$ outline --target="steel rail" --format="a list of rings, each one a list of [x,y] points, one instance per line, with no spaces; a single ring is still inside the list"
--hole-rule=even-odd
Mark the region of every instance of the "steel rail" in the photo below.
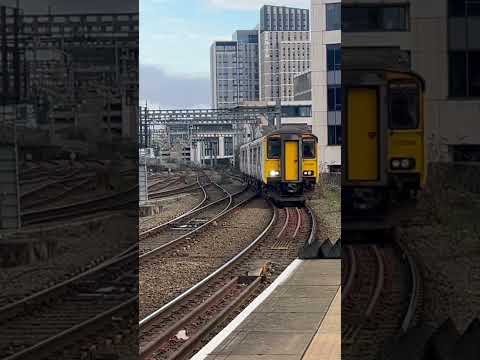
[[[296,207],[297,219],[297,225],[295,231],[293,235],[293,239],[294,238],[296,237],[301,225],[302,220],[301,219],[301,215],[300,211],[298,207]]]
[[[139,322],[140,330],[150,323],[150,322],[170,308],[177,304],[182,300],[203,286],[238,260],[260,241],[265,235],[272,227],[277,217],[276,211],[272,204],[270,204],[274,209],[271,221],[269,223],[259,236],[249,244],[249,245],[236,255],[216,270],[193,286],[188,289],[174,299],[169,302],[147,316]],[[245,202],[245,201],[232,208],[233,209],[239,206]]]
[[[86,328],[102,321],[109,322],[111,321],[112,316],[133,306],[138,300],[138,295],[120,304],[78,324],[55,335],[43,340],[36,344],[17,353],[1,359],[2,360],[16,360],[37,359],[39,358],[41,352],[46,350],[46,348],[62,341],[69,342],[65,340],[74,336],[74,334],[84,330]],[[59,344],[57,348],[62,347]]]
[[[350,246],[346,246],[347,250],[349,254],[349,256],[351,260],[350,269],[344,289],[342,292],[341,297],[342,302],[346,299],[350,292],[354,281],[357,269],[356,262],[356,257],[354,249]]]
[[[55,213],[55,219],[59,219],[69,217],[82,215],[104,210],[115,209],[120,206],[122,207],[133,202],[138,200],[129,200],[122,198],[138,190],[138,185],[136,185],[124,191],[110,195],[106,195],[100,197],[66,205],[27,211],[21,213],[22,221],[27,224],[33,224],[50,220],[53,216],[52,213]],[[114,201],[119,198],[124,201],[120,204],[105,204],[105,201]],[[86,208],[87,205],[93,206]],[[95,204],[99,204],[96,207]]]
[[[229,313],[243,302],[253,292],[255,288],[259,286],[261,281],[261,277],[258,277],[250,284],[228,305],[219,313],[204,326],[200,331],[196,333],[190,338],[173,354],[169,358],[169,360],[172,360],[180,358],[193,350],[195,345],[198,343],[205,334],[221,321],[226,318]]]
[[[30,303],[48,295],[55,291],[57,291],[85,277],[101,270],[107,267],[125,260],[130,257],[135,255],[136,252],[131,253],[129,252],[124,254],[123,252],[117,255],[86,271],[76,275],[64,281],[30,295],[22,299],[6,305],[0,308],[0,320],[3,320],[16,314],[15,308],[22,307],[22,310],[31,304]]]
[[[402,249],[407,259],[409,265],[412,284],[410,299],[406,314],[402,322],[401,328],[404,333],[410,328],[414,319],[415,314],[418,303],[419,294],[420,288],[419,272],[411,254],[404,248],[399,245]]]
[[[370,317],[377,302],[381,294],[384,284],[384,264],[382,256],[376,245],[373,245],[372,247],[374,251],[377,262],[378,267],[377,280],[374,292],[372,297],[368,305],[365,315],[367,318]]]
[[[289,207],[285,208],[286,213],[286,217],[285,222],[282,228],[277,235],[276,238],[279,239],[285,230],[288,224],[290,215],[289,214]]]
[[[312,230],[309,237],[307,241],[308,245],[311,245],[313,242],[315,237],[317,224],[316,223],[316,219],[313,210],[309,207],[307,206],[305,207],[309,213],[312,226]]]
[[[233,196],[236,196],[246,191],[247,187],[244,188],[244,189],[236,193],[229,195],[230,201],[226,208],[225,208],[213,218],[189,232],[167,243],[161,245],[141,255],[140,255],[139,259],[145,258],[150,256],[155,253],[161,250],[169,247],[175,243],[187,237],[205,227],[231,211],[242,205],[251,199],[251,197],[241,202],[233,207],[229,208],[233,200]],[[209,204],[197,210],[198,211],[202,210],[213,205],[222,201],[224,201],[229,197],[225,197],[214,202],[216,203]]]
[[[187,216],[193,213],[203,205],[206,201],[208,197],[204,187],[208,185],[208,184],[203,185],[200,183],[199,176],[197,176],[197,183],[200,187],[200,188],[203,193],[203,199],[194,207],[186,212],[175,218],[166,222],[148,229],[144,231],[139,234],[139,238],[153,231],[158,230],[170,224],[182,219]]]

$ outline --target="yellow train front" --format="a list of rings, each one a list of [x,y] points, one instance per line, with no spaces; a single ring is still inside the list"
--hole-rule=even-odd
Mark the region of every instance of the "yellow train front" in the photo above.
[[[248,182],[278,203],[303,203],[305,199],[305,191],[313,190],[319,178],[318,167],[318,139],[311,132],[291,127],[284,127],[280,129],[240,147],[240,170]]]
[[[359,211],[364,212],[371,209],[385,210],[395,200],[415,198],[416,192],[424,186],[426,179],[426,163],[424,145],[424,82],[419,76],[411,72],[405,72],[381,69],[379,70],[350,70],[342,72],[342,80],[344,88],[343,135],[342,162],[344,166],[342,185],[342,214]]]

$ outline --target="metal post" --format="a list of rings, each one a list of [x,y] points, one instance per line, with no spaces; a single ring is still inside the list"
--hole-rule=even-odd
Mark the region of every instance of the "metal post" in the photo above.
[[[3,94],[2,99],[4,100],[3,105],[5,105],[9,90],[9,81],[8,60],[8,56],[7,52],[8,50],[7,45],[6,22],[6,7],[0,7],[1,37],[1,49],[2,49],[1,53],[2,69],[1,68],[2,74],[2,92]]]
[[[144,147],[147,148],[148,146],[148,120],[147,122],[148,116],[148,108],[146,107],[145,106],[144,125]]]
[[[14,45],[13,54],[14,76],[14,90],[15,102],[20,102],[20,62],[18,42],[18,34],[19,30],[18,17],[18,9],[14,9]]]

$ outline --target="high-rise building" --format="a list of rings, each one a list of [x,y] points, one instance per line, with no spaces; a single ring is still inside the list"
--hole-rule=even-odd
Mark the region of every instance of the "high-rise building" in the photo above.
[[[257,30],[238,30],[233,35],[233,40],[237,42],[237,49],[238,53],[237,57],[238,73],[238,102],[247,101],[254,101],[259,99],[259,68],[258,63],[259,59],[258,54],[258,34]]]
[[[234,32],[232,41],[215,41],[211,47],[211,76],[212,104],[213,108],[223,108],[235,106],[244,101],[251,101],[258,100],[259,93],[258,76],[258,35],[256,30],[241,30]]]
[[[321,166],[322,171],[339,171],[341,164],[341,146],[342,142],[341,113],[341,45],[341,4],[339,0],[312,0],[311,4],[312,12],[312,53],[311,72],[312,120],[313,132],[319,139]]]
[[[294,101],[293,76],[310,69],[310,27],[309,10],[289,7],[265,5],[260,10],[259,45],[260,71],[260,99],[264,101]]]
[[[215,41],[211,46],[211,74],[212,106],[214,108],[222,108],[235,106],[238,102],[238,88],[237,65],[237,41]]]

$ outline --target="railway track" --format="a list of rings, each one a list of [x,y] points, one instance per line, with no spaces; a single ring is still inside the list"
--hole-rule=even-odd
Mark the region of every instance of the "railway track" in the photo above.
[[[198,185],[203,189],[205,196],[202,205],[172,220],[141,233],[139,237],[141,259],[145,259],[152,256],[162,253],[174,246],[180,246],[191,235],[213,222],[228,211],[242,203],[252,198],[255,194],[247,192],[247,187],[245,186],[239,191],[232,194],[227,189],[215,183],[204,185]]]
[[[412,258],[398,243],[386,243],[381,247],[375,244],[349,245],[344,245],[343,249],[342,270],[345,274],[342,278],[342,309],[345,315],[342,322],[342,344],[346,344],[343,353],[353,358],[364,359],[375,359],[387,340],[392,337],[405,333],[414,324],[416,313],[421,301],[421,291],[418,271]]]
[[[169,187],[170,186],[178,182],[180,182],[184,180],[184,176],[169,176],[171,177],[163,178],[157,178],[149,179],[149,182],[148,187],[149,193],[153,193],[158,192]]]
[[[0,308],[0,359],[4,360],[51,359],[80,358],[78,354],[85,348],[95,343],[95,337],[102,338],[104,332],[113,330],[112,319],[116,319],[120,327],[136,326],[133,324],[127,325],[137,311],[138,301],[136,268],[137,270],[138,253],[134,251],[114,258],[68,280],[23,299]],[[71,354],[67,357],[63,350],[68,347]]]
[[[231,319],[266,287],[297,257],[299,249],[314,236],[314,219],[309,209],[287,208],[279,209],[270,205],[272,209],[270,221],[260,234],[232,257],[208,274],[200,281],[181,293],[173,299],[145,317],[140,322],[140,359],[187,359],[197,351],[203,343],[211,338]],[[194,258],[199,261],[197,254],[193,254]]]
[[[93,181],[93,176],[83,176],[81,177],[70,177],[60,180],[52,181],[42,184],[22,193],[21,196],[21,203],[22,209],[32,209],[62,198],[72,191],[81,189]]]
[[[165,190],[149,192],[148,196],[150,200],[162,198],[170,196],[179,194],[180,193],[189,192],[198,189],[199,186],[197,182],[190,184]],[[171,183],[175,183],[179,180],[176,180]],[[170,185],[163,187],[166,188],[168,187],[172,184],[168,184]]]
[[[206,184],[202,184],[198,175],[196,181],[200,190],[202,193],[202,197],[200,201],[191,208],[181,214],[170,220],[164,222],[157,225],[151,226],[145,230],[141,230],[139,234],[139,239],[140,241],[148,236],[152,233],[157,232],[169,225],[178,221],[179,221],[188,215],[194,212],[203,205],[208,199],[207,193],[205,189]]]
[[[89,214],[94,214],[103,211],[108,211],[128,208],[130,206],[138,204],[138,186],[135,186],[125,191],[116,193],[110,195],[102,196],[97,198],[65,205],[35,210],[26,210],[21,213],[22,225],[29,225],[43,223],[51,221],[63,220]]]

